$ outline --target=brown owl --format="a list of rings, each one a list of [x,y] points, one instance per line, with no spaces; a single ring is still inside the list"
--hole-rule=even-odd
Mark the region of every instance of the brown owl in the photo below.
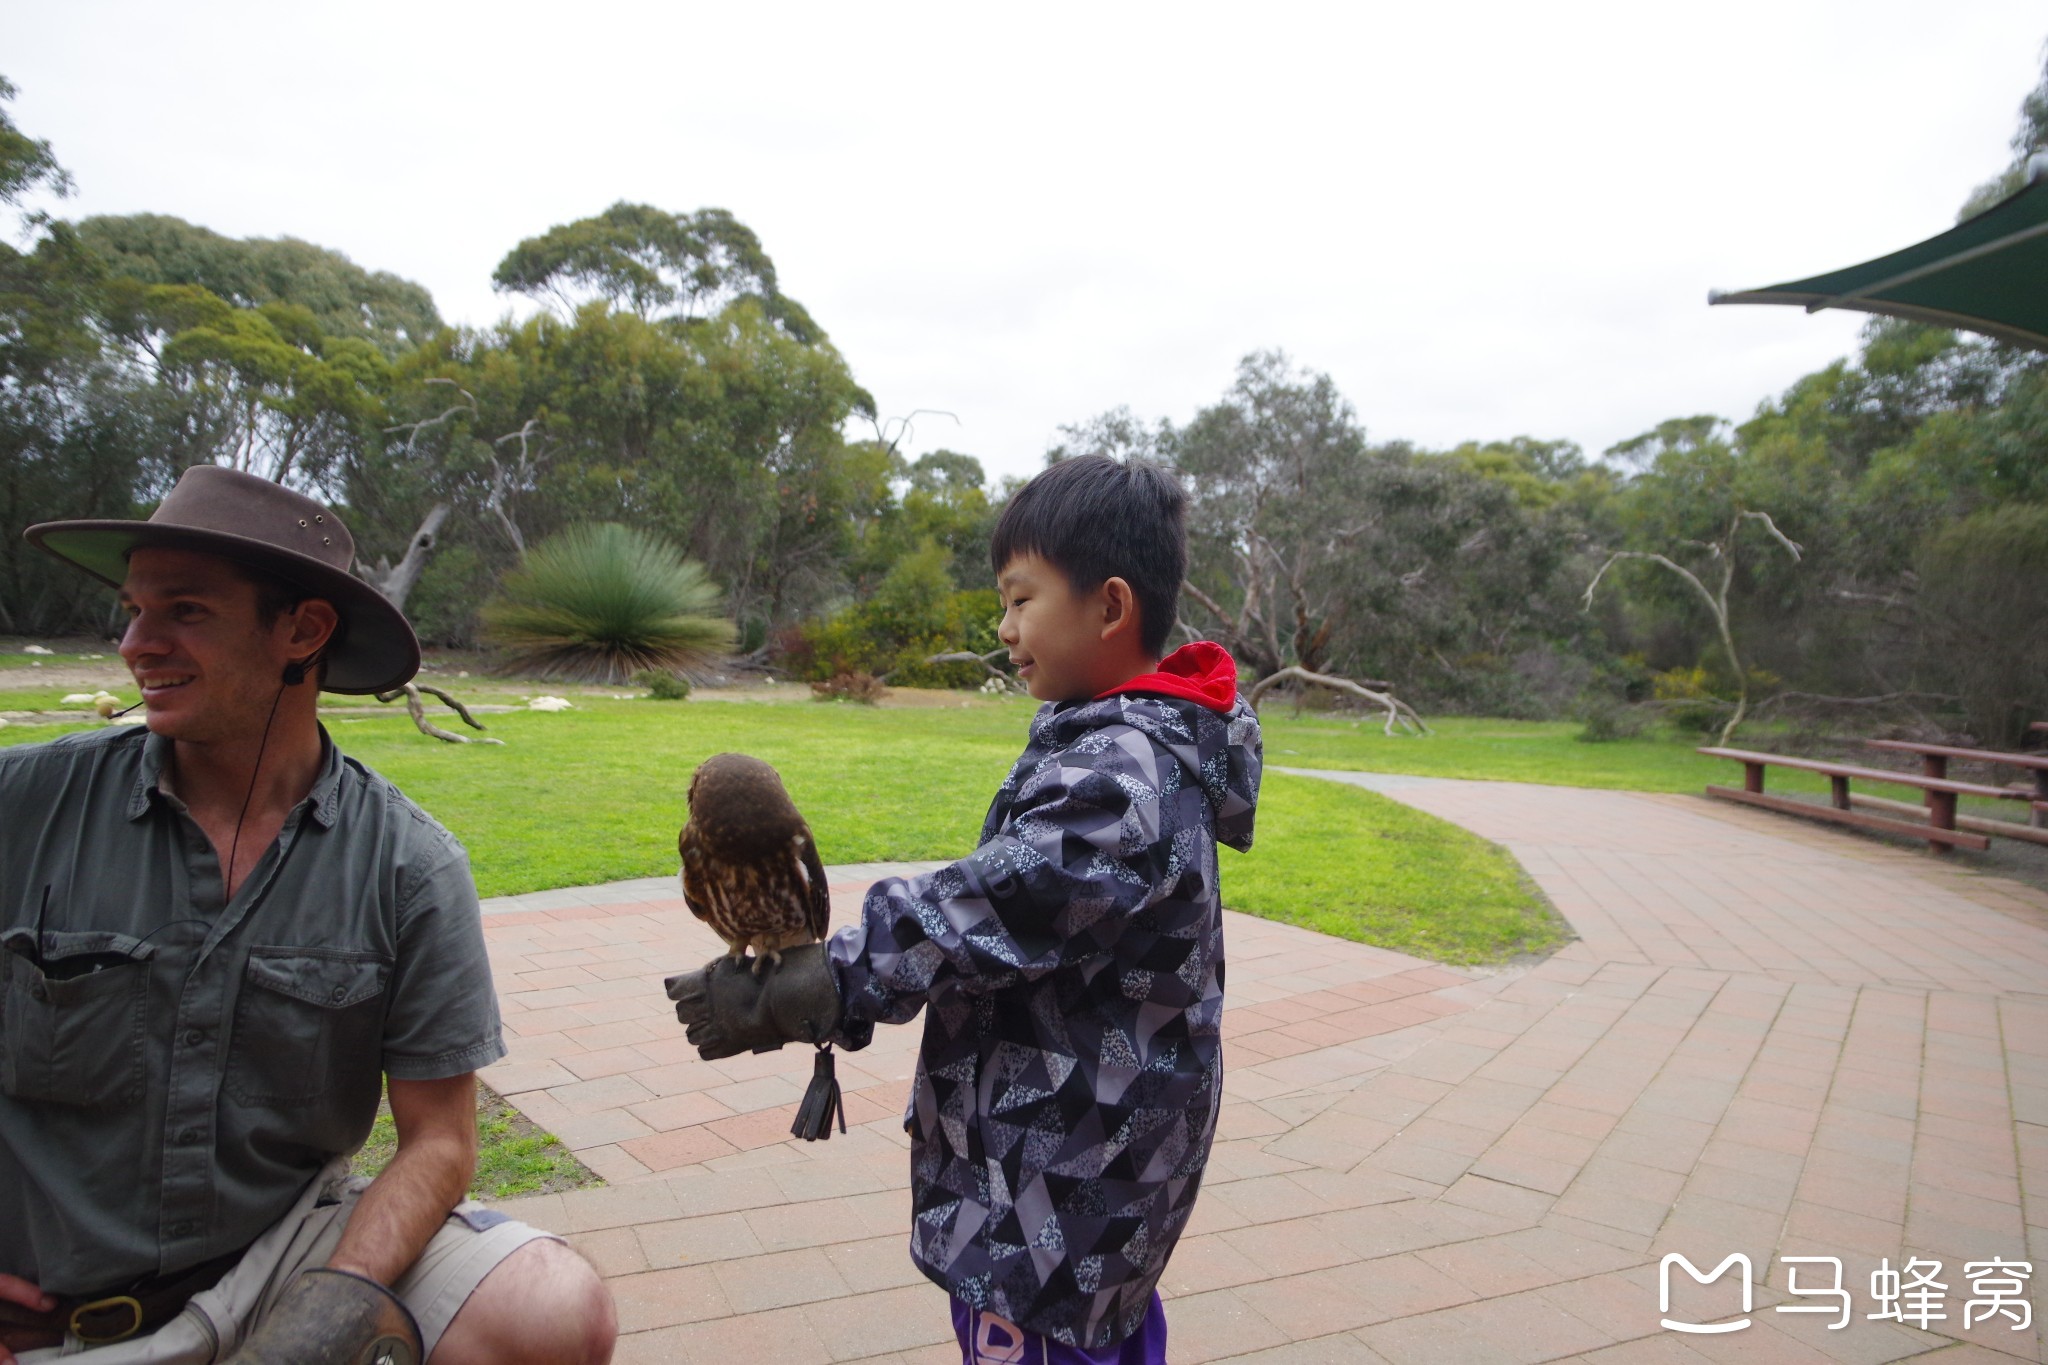
[[[679,836],[682,894],[690,910],[719,934],[737,961],[753,948],[757,975],[771,962],[780,965],[780,950],[823,939],[829,924],[829,895],[823,866],[810,831],[771,765],[747,755],[727,752],[706,760],[694,773],[687,795],[689,814]]]

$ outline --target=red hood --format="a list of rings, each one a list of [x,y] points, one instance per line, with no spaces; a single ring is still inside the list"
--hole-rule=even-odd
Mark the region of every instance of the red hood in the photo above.
[[[1135,677],[1099,695],[1097,700],[1134,692],[1162,695],[1193,701],[1214,711],[1227,714],[1233,707],[1237,694],[1237,672],[1234,660],[1222,646],[1210,641],[1197,641],[1179,649],[1161,661],[1158,671]]]

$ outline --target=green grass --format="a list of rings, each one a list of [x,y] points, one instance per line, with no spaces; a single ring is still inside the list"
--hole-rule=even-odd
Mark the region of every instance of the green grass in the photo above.
[[[1497,962],[1519,954],[1547,952],[1561,941],[1566,930],[1508,852],[1461,829],[1379,795],[1321,779],[1269,774],[1262,785],[1255,848],[1243,856],[1224,850],[1220,872],[1226,905],[1247,913],[1444,962],[1466,964]]]
[[[386,775],[466,842],[484,896],[675,872],[688,778],[699,763],[714,753],[738,749],[775,764],[813,829],[827,863],[958,856],[971,849],[988,801],[1022,745],[1029,705],[991,702],[949,711],[829,706],[809,703],[656,702],[577,698],[577,709],[553,714],[517,713],[485,718],[505,746],[449,746],[425,740],[401,717],[342,722],[332,727],[342,749]]]
[[[1633,739],[1587,744],[1576,739],[1580,723],[1451,717],[1430,721],[1431,735],[1386,736],[1377,720],[1355,721],[1312,712],[1297,716],[1283,706],[1268,706],[1261,719],[1268,765],[1546,784],[1560,786],[1700,794],[1707,784],[1741,787],[1744,769],[1731,760],[1703,757],[1694,750],[1714,743],[1713,737],[1661,729]],[[1774,767],[1767,774],[1768,790],[1782,795],[1825,796],[1830,788],[1821,774]],[[1754,726],[1738,734],[1730,747],[1782,753],[1785,736],[1771,726]],[[2015,802],[1965,797],[1960,809],[1989,818],[2013,819],[2024,812]],[[1918,787],[1884,786],[1876,794],[1918,803],[1923,795]],[[1888,760],[1876,751],[1847,755],[1848,761],[1877,768]],[[1856,790],[1868,791],[1871,783],[1857,782]]]
[[[1730,761],[1705,758],[1692,751],[1712,738],[1659,732],[1632,739],[1587,744],[1574,738],[1582,728],[1577,722],[1544,722],[1451,717],[1430,720],[1431,735],[1387,737],[1376,720],[1359,721],[1311,712],[1296,716],[1283,706],[1267,706],[1262,717],[1268,763],[1276,765],[1509,781],[1579,787],[1698,793],[1707,782],[1739,785],[1741,770]],[[1768,737],[1759,732],[1738,737],[1736,747],[1771,748]],[[1815,777],[1812,789],[1826,791],[1826,783]]]
[[[469,1193],[474,1198],[507,1198],[519,1195],[554,1192],[604,1183],[554,1137],[531,1122],[488,1087],[479,1082],[477,1124],[479,1144],[477,1165]],[[388,1102],[381,1102],[369,1139],[351,1161],[352,1173],[372,1177],[386,1168],[396,1151],[397,1137]]]
[[[450,746],[424,739],[396,707],[328,721],[343,750],[386,775],[464,840],[484,896],[673,873],[688,776],[702,759],[722,750],[748,751],[776,765],[812,825],[828,863],[956,857],[971,849],[990,797],[1023,744],[1031,703],[987,698],[949,708],[872,708],[811,703],[661,702],[578,695],[576,709],[554,714],[519,712],[485,718],[505,746]],[[1497,961],[1552,944],[1559,928],[1506,854],[1460,829],[1365,791],[1273,773],[1262,798],[1257,848],[1248,856],[1224,854],[1225,899],[1232,908],[1454,963]],[[1320,726],[1326,754],[1284,753],[1313,722],[1281,721],[1288,739],[1268,738],[1269,763],[1362,767],[1373,748],[1399,753],[1398,742],[1366,738],[1343,721]],[[55,727],[14,727],[0,733],[0,745],[47,737]],[[496,699],[491,690],[464,688],[465,699]]]

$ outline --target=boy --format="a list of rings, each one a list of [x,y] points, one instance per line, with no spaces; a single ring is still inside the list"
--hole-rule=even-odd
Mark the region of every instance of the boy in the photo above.
[[[1221,1103],[1222,939],[1215,842],[1249,848],[1261,765],[1257,718],[1236,695],[1235,664],[1217,644],[1193,643],[1161,661],[1185,568],[1184,494],[1160,468],[1090,456],[1053,465],[1014,496],[995,529],[991,553],[1005,607],[999,634],[1040,708],[1024,753],[996,794],[974,854],[926,876],[883,880],[867,892],[861,922],[824,943],[789,951],[763,982],[725,958],[672,983],[679,1016],[707,1059],[804,1039],[864,1047],[876,1024],[927,1020],[906,1125],[912,1141],[913,1261],[950,1293],[965,1362],[1163,1362],[1166,1326],[1155,1286],[1193,1207]]]

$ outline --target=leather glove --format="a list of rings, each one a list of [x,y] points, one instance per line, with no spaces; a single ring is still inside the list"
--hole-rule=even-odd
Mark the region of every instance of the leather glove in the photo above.
[[[689,1039],[704,1060],[718,1060],[746,1051],[771,1052],[792,1041],[822,1043],[840,1022],[841,1003],[823,942],[782,950],[780,963],[757,977],[748,965],[724,955],[698,970],[666,979],[665,988]]]
[[[420,1332],[408,1307],[384,1286],[348,1271],[321,1268],[304,1271],[280,1297],[272,1309],[225,1365],[419,1365],[424,1355]]]

